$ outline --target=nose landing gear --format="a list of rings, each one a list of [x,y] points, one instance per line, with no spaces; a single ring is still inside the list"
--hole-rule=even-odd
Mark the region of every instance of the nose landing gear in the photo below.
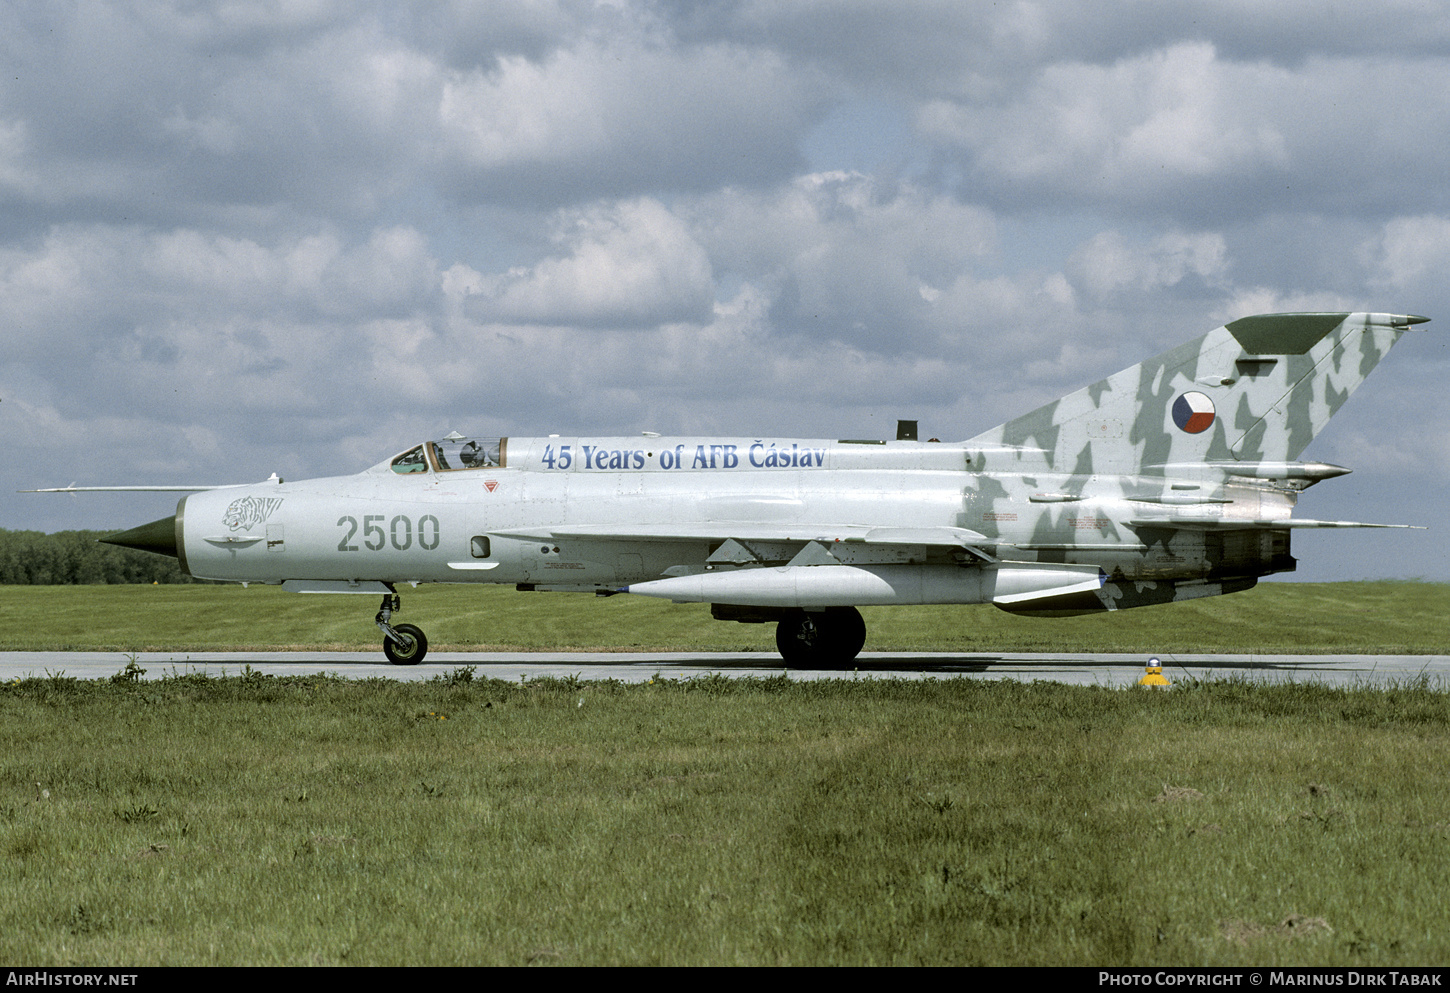
[[[390,620],[393,613],[401,609],[400,596],[394,593],[384,595],[375,621],[384,635],[383,650],[390,662],[396,665],[414,665],[420,663],[426,655],[428,646],[426,637],[420,628],[409,624],[390,625]]]

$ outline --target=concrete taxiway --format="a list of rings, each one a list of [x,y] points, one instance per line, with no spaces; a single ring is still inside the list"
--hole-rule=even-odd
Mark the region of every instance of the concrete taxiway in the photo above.
[[[779,656],[766,653],[528,653],[433,652],[421,666],[390,666],[379,652],[142,652],[0,652],[0,680],[58,675],[82,679],[107,679],[135,659],[148,680],[196,672],[217,676],[238,676],[248,667],[266,675],[289,676],[328,673],[351,679],[376,678],[422,681],[470,665],[476,677],[512,680],[548,677],[641,682],[657,676],[684,680],[716,673],[734,677],[772,677],[787,673],[791,679],[852,678],[954,678],[1044,680],[1078,685],[1131,686],[1143,675],[1148,656],[1140,654],[863,653],[849,672],[785,669]],[[1356,655],[1182,655],[1160,655],[1164,675],[1171,681],[1233,678],[1259,682],[1319,682],[1327,685],[1388,687],[1426,681],[1434,688],[1450,690],[1450,656]]]

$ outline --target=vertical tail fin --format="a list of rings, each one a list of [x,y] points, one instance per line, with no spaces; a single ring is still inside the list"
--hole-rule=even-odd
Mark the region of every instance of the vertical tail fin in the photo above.
[[[1078,474],[1135,474],[1147,466],[1202,463],[1207,461],[1290,462],[1297,457],[1408,328],[1429,320],[1418,316],[1363,313],[1296,313],[1252,316],[1236,320],[1197,339],[1044,406],[971,440],[983,448],[991,468],[1019,468]]]

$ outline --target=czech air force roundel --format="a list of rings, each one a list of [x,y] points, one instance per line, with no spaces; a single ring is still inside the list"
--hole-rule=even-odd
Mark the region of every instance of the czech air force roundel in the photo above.
[[[1206,430],[1213,424],[1215,417],[1215,408],[1210,398],[1200,392],[1188,392],[1178,397],[1173,404],[1172,411],[1173,421],[1180,430],[1190,434],[1197,434]]]

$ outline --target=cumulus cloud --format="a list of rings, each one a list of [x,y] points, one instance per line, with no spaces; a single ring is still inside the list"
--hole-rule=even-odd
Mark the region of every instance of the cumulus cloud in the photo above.
[[[827,91],[822,79],[808,69],[792,69],[774,51],[717,44],[691,48],[667,48],[645,41],[616,40],[607,44],[591,41],[553,51],[542,62],[519,55],[503,56],[495,66],[453,72],[444,84],[439,103],[440,143],[470,189],[458,195],[480,198],[554,195],[562,182],[609,194],[643,182],[667,189],[705,189],[728,180],[755,182],[786,176],[800,161],[792,139],[820,108]]]
[[[1067,62],[1042,65],[1030,84],[979,97],[934,99],[920,104],[916,122],[924,139],[961,152],[973,183],[994,200],[1020,204],[1026,194],[1057,204],[1063,196],[1125,211],[1152,209],[1221,222],[1265,211],[1354,201],[1408,204],[1424,192],[1433,172],[1431,135],[1449,124],[1446,95],[1415,72],[1388,72],[1380,56],[1314,56],[1289,66],[1266,60],[1241,61],[1225,58],[1211,42],[1186,42],[1123,56],[1110,63]]]
[[[803,175],[790,184],[765,192],[730,190],[702,199],[692,210],[693,221],[719,270],[757,286],[770,301],[772,319],[783,331],[867,345],[889,352],[913,349],[931,324],[931,313],[951,306],[942,302],[942,293],[995,250],[995,225],[990,213],[911,184],[881,183],[859,173],[835,172]]]
[[[1372,269],[1375,281],[1391,289],[1421,288],[1426,281],[1443,282],[1445,273],[1450,270],[1450,217],[1438,215],[1424,215],[1412,217],[1396,217],[1386,222],[1379,233],[1362,247],[1361,256]]]
[[[926,0],[740,0],[684,5],[637,0],[98,2],[74,5],[18,0],[0,7],[0,285],[0,429],[13,445],[0,484],[69,483],[83,449],[90,482],[135,482],[131,469],[181,482],[352,471],[429,434],[665,431],[890,436],[896,417],[916,417],[938,437],[965,437],[1232,318],[1270,310],[1405,309],[1436,315],[1450,252],[1450,208],[1437,145],[1450,126],[1450,13],[1411,1],[1324,13],[1304,1],[949,4]],[[1433,424],[1447,356],[1433,333],[1406,343],[1414,358],[1394,369]],[[8,501],[2,526],[84,526],[95,505]],[[1393,445],[1403,412],[1356,399],[1355,452]],[[1399,455],[1370,461],[1387,487],[1404,483],[1412,466]]]
[[[199,317],[319,312],[334,316],[375,314],[381,309],[415,306],[437,294],[439,277],[422,235],[407,226],[374,230],[365,241],[348,247],[332,232],[263,241],[186,228],[163,231],[105,225],[73,225],[53,228],[37,245],[0,250],[0,313],[19,334],[13,343],[31,341],[39,348],[70,332],[85,339],[107,331],[83,324],[79,315],[91,314],[112,328]]]
[[[1095,298],[1105,299],[1119,293],[1151,293],[1175,286],[1192,276],[1210,285],[1224,286],[1227,282],[1228,272],[1227,249],[1224,237],[1216,233],[1187,234],[1175,231],[1164,234],[1145,246],[1134,246],[1115,229],[1098,234],[1072,253],[1067,263],[1074,285]]]
[[[598,325],[639,325],[707,319],[713,299],[710,259],[683,224],[658,201],[646,198],[566,212],[555,219],[555,241],[566,251],[530,266],[514,268],[505,274],[482,281],[471,310],[479,319],[515,323]]]
[[[1188,43],[1103,65],[1072,63],[1046,66],[1031,87],[998,104],[937,100],[923,105],[917,123],[927,137],[972,151],[977,173],[996,179],[1028,182],[1048,190],[1087,185],[1106,196],[1133,198],[1186,182],[1263,169],[1282,173],[1291,165],[1281,120],[1262,113],[1261,97],[1283,86],[1290,75],[1273,66],[1224,64],[1210,43]]]

